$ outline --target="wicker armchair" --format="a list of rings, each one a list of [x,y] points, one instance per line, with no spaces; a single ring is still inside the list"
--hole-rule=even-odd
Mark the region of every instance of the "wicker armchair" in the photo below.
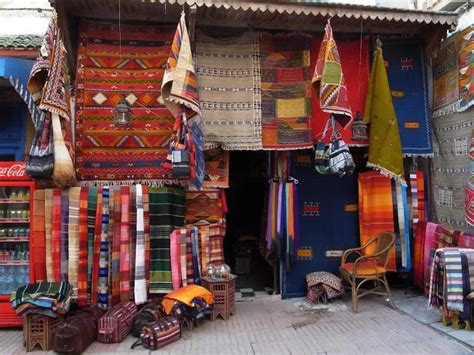
[[[374,294],[387,296],[391,307],[394,308],[391,292],[385,275],[389,255],[395,241],[395,235],[391,232],[381,232],[362,246],[358,248],[354,248],[344,251],[339,269],[340,274],[342,279],[350,284],[352,293],[352,307],[354,312],[357,312],[357,305],[358,299],[368,294]],[[359,294],[360,287],[368,281],[374,281],[374,288],[366,289],[364,288],[362,293]],[[352,253],[358,255],[357,259],[353,262],[348,261]],[[368,255],[364,255],[364,250],[368,248],[376,251]],[[385,292],[380,291],[385,287]]]

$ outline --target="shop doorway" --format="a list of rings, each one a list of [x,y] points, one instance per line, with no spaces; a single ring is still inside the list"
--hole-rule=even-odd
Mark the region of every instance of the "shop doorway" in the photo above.
[[[274,270],[270,260],[265,256],[265,248],[263,242],[265,233],[266,215],[266,205],[265,201],[268,184],[266,169],[266,152],[256,151],[244,152],[238,151],[230,153],[230,186],[226,193],[228,206],[226,239],[225,244],[226,263],[231,266],[232,272],[238,275],[236,282],[236,288],[242,292],[242,296],[253,296],[253,293],[263,291],[272,292],[274,280]]]

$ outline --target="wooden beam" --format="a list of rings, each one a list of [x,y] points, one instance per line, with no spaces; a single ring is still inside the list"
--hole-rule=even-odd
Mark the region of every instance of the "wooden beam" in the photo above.
[[[70,20],[67,15],[65,7],[65,0],[55,0],[55,6],[58,20],[58,26],[62,34],[63,40],[67,53],[68,64],[69,72],[72,82],[75,78],[76,68],[76,52],[77,48],[73,44],[73,40],[71,36],[70,25]]]

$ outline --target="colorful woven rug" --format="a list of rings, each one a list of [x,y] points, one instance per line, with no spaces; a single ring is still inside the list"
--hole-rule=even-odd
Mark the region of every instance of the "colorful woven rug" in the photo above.
[[[367,166],[375,169],[381,172],[382,174],[398,180],[402,184],[406,185],[404,178],[404,168],[401,143],[396,114],[394,108],[382,51],[381,43],[379,41],[374,51],[374,59],[372,65],[370,78],[364,113],[364,122],[370,124],[369,145],[369,152]]]
[[[98,197],[98,188],[94,187],[89,187],[88,194],[87,217],[87,257],[87,298],[88,304],[91,304],[92,290],[92,277],[94,254],[94,245],[95,229],[96,213]]]
[[[333,37],[333,31],[329,19],[325,27],[325,33],[319,50],[312,80],[314,91],[318,94],[320,107],[322,111],[332,114],[335,119],[342,125],[344,129],[348,128],[353,118],[351,109],[348,98],[348,90],[344,76],[340,58],[336,43]]]
[[[79,216],[79,248],[78,281],[78,304],[81,308],[87,305],[88,272],[88,199],[89,187],[82,187],[80,193]]]
[[[77,298],[78,294],[79,254],[79,218],[81,187],[70,187],[68,196],[69,200],[68,231],[68,262],[67,279],[73,288],[73,298]]]
[[[395,231],[394,220],[394,208],[392,198],[392,193],[391,180],[377,172],[370,172],[360,173],[358,178],[359,188],[359,217],[360,239],[360,245],[363,245],[379,233],[387,231]],[[387,266],[387,271],[396,271],[396,262],[395,249],[390,254]],[[372,255],[375,251],[375,245],[367,247],[367,255]]]
[[[311,125],[311,94],[310,71],[310,49],[311,41],[310,37],[297,35],[275,35],[263,34],[260,38],[262,105],[262,120],[263,148],[275,150],[312,148]]]
[[[45,219],[45,190],[35,190],[33,198],[33,207],[31,239],[33,253],[35,281],[39,282],[47,280],[46,269],[46,252]]]
[[[225,213],[223,199],[223,194],[222,190],[204,190],[200,191],[186,191],[186,211],[185,220],[186,224],[203,225],[221,223],[224,221]]]
[[[238,37],[219,39],[209,37],[199,32],[196,38],[196,55],[197,71],[203,123],[203,133],[206,150],[220,145],[224,150],[253,150],[262,148],[262,136],[261,87],[258,39],[256,33],[246,33]]]
[[[120,190],[121,200],[121,219],[120,242],[120,268],[119,266],[120,274],[120,297],[121,301],[130,301],[130,281],[131,277],[130,272],[130,218],[129,214],[130,206],[130,186],[121,186]]]
[[[150,228],[150,293],[166,293],[173,289],[172,285],[172,281],[170,257],[170,235],[173,230],[184,225],[185,203],[185,190],[179,187],[163,187],[161,188],[149,188]]]
[[[144,220],[143,197],[142,185],[137,185],[136,198],[137,217],[136,228],[137,235],[136,242],[135,270],[134,281],[135,281],[134,288],[134,298],[136,304],[141,304],[146,302],[147,298],[147,292],[145,276],[145,243]]]
[[[474,226],[474,128],[471,135],[471,140],[469,152],[469,161],[467,167],[467,177],[468,179],[466,187],[465,196],[465,215],[466,221],[470,226]]]
[[[459,101],[458,111],[465,111],[474,104],[474,31],[474,25],[471,26],[462,31],[459,35]]]
[[[205,151],[205,175],[203,185],[204,189],[215,188],[229,188],[229,152],[217,148]]]
[[[136,226],[137,216],[136,193],[136,185],[130,185],[130,196],[129,215],[130,241],[130,278],[129,282],[130,288],[130,297],[133,298],[134,296],[134,284],[135,268],[136,246],[136,241],[137,233]]]
[[[109,282],[109,206],[109,187],[103,187],[102,194],[101,222],[100,245],[97,292],[97,305],[103,309],[107,309],[109,304],[110,291]]]
[[[361,40],[347,41],[338,41],[338,47],[341,64],[348,92],[349,104],[352,110],[352,116],[356,117],[358,111],[361,118],[364,112],[364,108],[367,91],[370,70],[369,63],[369,37],[364,37],[361,44]],[[316,141],[320,138],[323,132],[325,124],[330,114],[323,112],[320,108],[319,97],[316,92],[312,89],[312,132],[313,140]],[[352,141],[352,135],[351,124],[346,130],[338,124],[339,131],[342,135],[343,140],[350,146],[364,146],[368,145],[368,140],[359,141],[359,140]],[[311,45],[311,69],[316,65],[317,56],[321,43],[321,38],[317,38],[313,37]],[[330,135],[327,136],[324,142],[329,145]]]
[[[122,25],[122,54],[119,50],[119,34],[115,25],[89,22],[84,21],[80,23],[76,101],[76,167],[78,178],[84,180],[170,179],[172,171],[162,168],[168,152],[168,146],[174,123],[174,117],[166,108],[157,101],[160,95],[162,78],[173,35],[173,29],[150,26]],[[132,117],[130,126],[118,127],[113,124],[113,110],[123,96],[132,107]]]
[[[113,197],[113,208],[110,208],[110,220],[113,221],[113,230],[111,225],[109,230],[113,233],[111,237],[111,259],[110,263],[111,267],[111,274],[112,278],[111,283],[112,305],[114,305],[120,302],[120,269],[121,247],[121,227],[122,229],[121,220],[121,194],[120,187],[111,187],[110,192]]]
[[[67,189],[61,191],[60,214],[60,269],[61,281],[65,281],[68,280],[68,265],[69,261],[68,250],[69,238],[68,234],[69,224],[69,193]]]
[[[468,111],[453,114],[434,118],[433,122],[434,144],[434,157],[432,161],[432,190],[433,202],[432,217],[433,221],[444,225],[451,228],[463,231],[468,231],[473,228],[467,224],[465,217],[465,199],[468,174],[469,152],[471,140],[471,134],[474,127],[474,116]]]
[[[394,230],[396,237],[395,246],[397,271],[404,272],[409,272],[412,266],[410,233],[409,212],[407,193],[407,187],[402,185],[397,182],[392,180],[392,196],[394,215]]]
[[[413,284],[420,289],[424,290],[424,245],[426,229],[426,221],[420,221],[415,225],[414,239],[413,262]]]
[[[61,281],[61,201],[61,189],[52,189],[51,215],[51,250],[50,254],[51,262],[51,279],[48,278],[48,282],[57,282]],[[49,211],[45,211],[46,214]]]
[[[100,246],[102,230],[102,211],[103,187],[99,187],[97,191],[97,197],[95,215],[94,224],[95,222],[93,245],[92,274],[91,299],[91,305],[94,306],[99,305],[97,304],[98,298],[98,288],[99,276],[100,254]]]
[[[186,234],[186,228],[179,228],[181,229],[176,229],[171,233],[170,238],[170,258],[171,266],[172,280],[173,290],[177,290],[182,286],[181,265],[181,242],[182,236]]]
[[[451,113],[456,112],[457,101],[459,97],[459,91],[458,84],[459,80],[458,63],[459,44],[458,35],[454,35],[442,42],[432,59],[433,64],[434,88],[434,101],[433,105],[434,110],[433,117],[435,117]]]
[[[431,132],[431,117],[428,106],[428,93],[423,43],[416,41],[409,41],[405,40],[383,40],[383,47],[384,59],[386,64],[387,72],[392,99],[396,114],[402,147],[403,156],[432,156],[433,152]]]

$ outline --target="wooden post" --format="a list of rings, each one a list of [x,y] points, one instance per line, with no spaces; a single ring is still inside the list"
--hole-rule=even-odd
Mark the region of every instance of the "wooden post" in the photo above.
[[[195,28],[197,13],[197,8],[196,4],[194,4],[190,6],[189,11],[189,24],[188,29],[190,42],[191,44],[192,50],[194,50],[195,34]]]

